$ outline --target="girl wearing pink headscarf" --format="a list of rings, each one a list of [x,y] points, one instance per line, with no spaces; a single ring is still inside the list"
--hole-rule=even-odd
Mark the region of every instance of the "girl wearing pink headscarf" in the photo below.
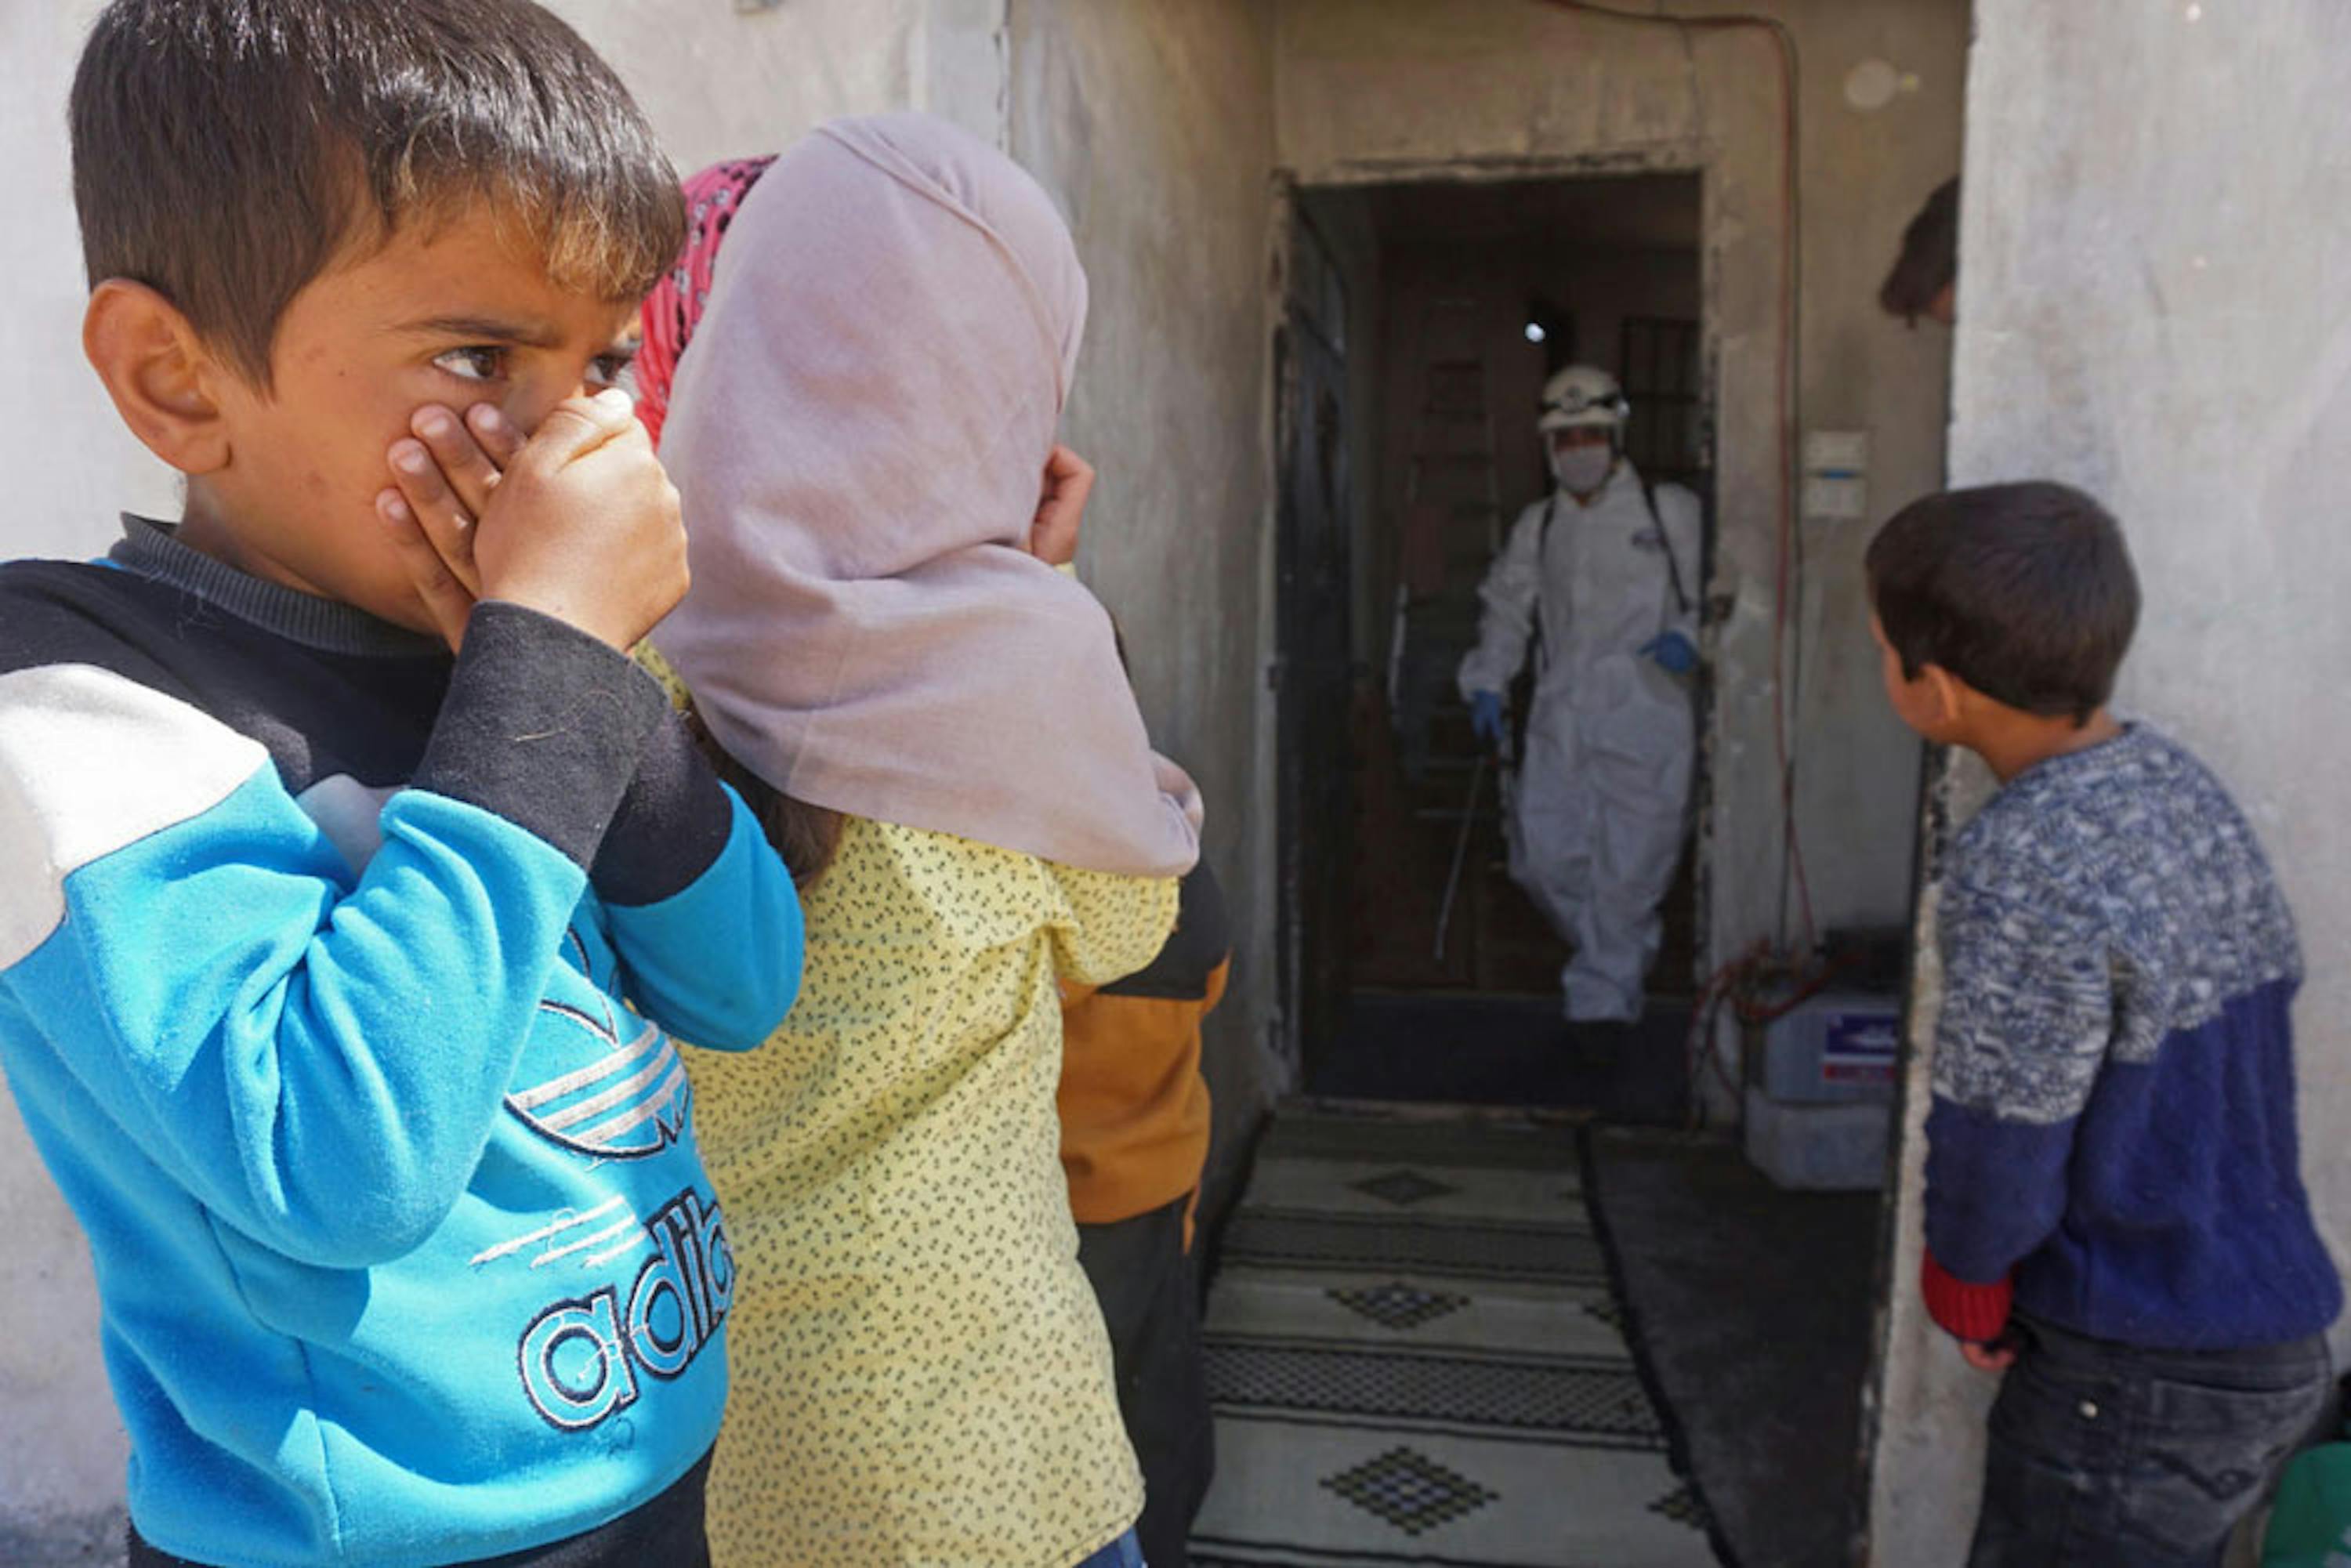
[[[799,1003],[767,1048],[737,1059],[696,1052],[697,1127],[736,1247],[729,1414],[710,1483],[710,1535],[719,1568],[927,1563],[1034,1568],[1140,1562],[1130,1531],[1142,1505],[1095,1299],[1077,1263],[1056,1119],[1061,979],[1099,985],[1147,965],[1173,925],[1178,877],[1196,858],[1198,800],[1183,774],[1151,753],[1100,605],[1024,549],[1084,323],[1085,282],[1066,228],[1040,188],[1001,154],[938,120],[898,115],[831,124],[772,163],[723,165],[690,183],[698,238],[646,311],[645,405],[684,504],[695,586],[656,638],[700,720],[802,882],[809,948]]]

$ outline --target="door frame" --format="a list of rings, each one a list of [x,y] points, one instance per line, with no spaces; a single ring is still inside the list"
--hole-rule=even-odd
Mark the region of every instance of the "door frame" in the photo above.
[[[1312,796],[1302,777],[1309,761],[1293,748],[1303,716],[1292,706],[1315,699],[1299,685],[1301,665],[1293,657],[1291,614],[1301,514],[1290,481],[1303,432],[1300,405],[1309,381],[1302,369],[1306,340],[1338,361],[1343,377],[1349,350],[1343,337],[1344,291],[1339,283],[1340,332],[1336,337],[1291,286],[1300,275],[1296,242],[1302,233],[1327,259],[1331,247],[1316,232],[1290,189],[1279,191],[1275,316],[1271,342],[1270,389],[1274,430],[1270,454],[1274,536],[1271,549],[1272,659],[1268,672],[1274,705],[1276,833],[1276,1047],[1302,1086],[1322,1059],[1327,1040],[1309,1040],[1311,1021],[1329,1017],[1335,999],[1314,994],[1319,944],[1347,941],[1347,932],[1309,932],[1318,891],[1308,885],[1301,827],[1302,807]],[[1353,520],[1346,464],[1341,462],[1330,498],[1352,547]],[[1352,564],[1345,596],[1352,601]],[[1351,661],[1352,646],[1340,652]]]
[[[1281,705],[1295,698],[1281,676],[1286,628],[1280,574],[1291,510],[1286,481],[1294,420],[1288,333],[1292,329],[1293,241],[1298,226],[1306,223],[1301,193],[1384,185],[1451,183],[1494,183],[1675,174],[1696,179],[1699,192],[1699,312],[1702,451],[1706,459],[1700,578],[1702,660],[1694,702],[1698,752],[1692,804],[1696,816],[1692,841],[1699,982],[1745,943],[1744,933],[1729,936],[1718,925],[1718,825],[1720,807],[1716,762],[1723,747],[1715,632],[1729,615],[1730,601],[1718,592],[1718,487],[1722,466],[1719,412],[1724,385],[1719,247],[1709,240],[1719,183],[1713,164],[1719,150],[1701,141],[1661,148],[1642,155],[1372,161],[1347,164],[1304,180],[1292,169],[1276,168],[1271,181],[1270,331],[1266,384],[1273,436],[1268,455],[1272,541],[1268,555],[1268,601],[1274,608],[1269,681],[1273,694],[1276,800],[1284,799],[1293,768]],[[1276,825],[1277,1002],[1270,1029],[1272,1048],[1302,1083],[1305,1065],[1320,1052],[1304,1039],[1306,954],[1301,930],[1307,914],[1286,824]]]

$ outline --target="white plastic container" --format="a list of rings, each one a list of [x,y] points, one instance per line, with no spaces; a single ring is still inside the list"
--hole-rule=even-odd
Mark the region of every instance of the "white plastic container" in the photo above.
[[[1888,1101],[1892,1098],[1901,1035],[1901,1008],[1896,998],[1863,993],[1830,991],[1808,999],[1762,1029],[1761,1040],[1750,1040],[1750,1082],[1772,1100],[1789,1105]]]
[[[1892,1110],[1891,1098],[1838,1103],[1782,1103],[1750,1084],[1745,1092],[1744,1143],[1748,1159],[1782,1188],[1819,1191],[1861,1191],[1882,1187],[1886,1162]]]

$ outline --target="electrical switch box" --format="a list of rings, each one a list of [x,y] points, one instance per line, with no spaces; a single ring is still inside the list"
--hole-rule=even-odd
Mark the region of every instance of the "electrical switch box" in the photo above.
[[[1808,434],[1805,443],[1804,467],[1810,473],[1828,473],[1865,474],[1869,459],[1869,437],[1866,432],[1816,431]]]
[[[1860,521],[1867,517],[1867,473],[1870,440],[1866,432],[1817,431],[1806,434],[1802,507],[1805,518],[1824,522]]]

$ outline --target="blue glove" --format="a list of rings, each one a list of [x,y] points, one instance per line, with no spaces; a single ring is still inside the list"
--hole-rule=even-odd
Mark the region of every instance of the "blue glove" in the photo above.
[[[1698,667],[1698,650],[1688,638],[1679,632],[1666,632],[1638,651],[1669,674],[1677,676],[1687,675]]]
[[[1499,747],[1502,744],[1506,732],[1501,696],[1498,693],[1480,691],[1473,694],[1471,700],[1471,714],[1473,729],[1478,738],[1488,745]]]

